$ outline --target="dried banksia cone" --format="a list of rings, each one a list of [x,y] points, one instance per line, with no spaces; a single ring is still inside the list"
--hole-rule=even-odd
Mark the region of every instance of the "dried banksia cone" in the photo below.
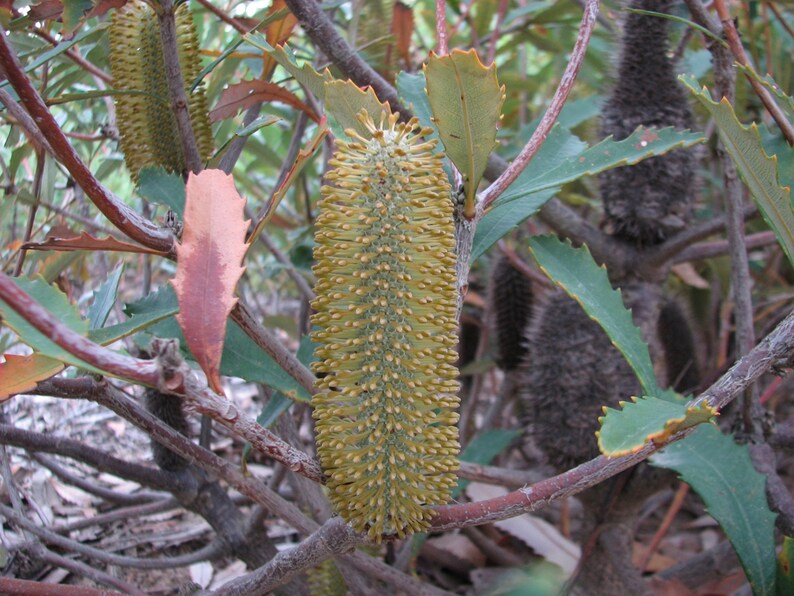
[[[496,363],[501,369],[508,371],[517,368],[526,356],[527,348],[525,335],[532,308],[532,284],[528,277],[518,270],[508,257],[501,255],[497,260],[491,273],[490,302],[491,320],[497,346]]]
[[[189,428],[180,399],[175,396],[162,393],[156,389],[150,388],[145,391],[145,402],[147,410],[164,422],[182,434],[187,436]],[[189,464],[184,458],[152,439],[151,444],[154,459],[158,466],[165,470],[174,472],[186,468]]]
[[[692,117],[684,90],[677,80],[673,62],[668,54],[668,19],[630,12],[626,17],[621,45],[617,81],[603,109],[601,125],[603,135],[613,135],[617,141],[626,138],[640,125],[660,128],[673,126],[677,129],[691,129]],[[644,160],[635,165],[610,169],[598,175],[608,228],[616,235],[642,245],[656,244],[684,227],[691,214],[694,195],[696,154],[694,149],[676,149],[666,154]],[[631,8],[667,13],[671,10],[674,0],[632,0],[628,3]]]
[[[141,168],[148,166],[159,166],[171,172],[184,174],[185,165],[175,117],[172,110],[165,71],[158,16],[148,3],[138,0],[132,0],[114,13],[110,30],[110,62],[114,87],[118,90],[136,93],[115,95],[120,133],[120,144],[128,168],[136,182]],[[205,158],[211,154],[213,147],[207,100],[202,85],[190,94],[190,87],[201,69],[198,39],[191,15],[185,2],[177,8],[175,16],[180,65],[185,89],[188,94],[190,118],[200,155]]]
[[[458,438],[456,349],[457,335],[453,206],[441,156],[432,153],[435,143],[420,139],[430,131],[419,129],[415,118],[406,124],[398,122],[398,115],[381,116],[378,126],[364,110],[358,116],[368,133],[364,136],[348,129],[349,142],[337,139],[337,151],[327,180],[334,186],[323,186],[315,237],[316,279],[313,323],[318,328],[312,335],[317,345],[314,371],[325,376],[316,383],[320,391],[313,398],[318,454],[327,475],[330,499],[342,517],[376,541],[392,536],[400,537],[428,528],[432,505],[447,503],[456,481]]]
[[[598,427],[598,418],[603,414],[602,405],[616,407],[619,401],[641,393],[639,383],[628,364],[598,323],[591,319],[579,304],[562,291],[556,291],[547,297],[544,304],[540,304],[529,328],[528,341],[531,360],[524,376],[521,390],[531,435],[546,455],[549,462],[560,472],[600,455],[595,434]]]

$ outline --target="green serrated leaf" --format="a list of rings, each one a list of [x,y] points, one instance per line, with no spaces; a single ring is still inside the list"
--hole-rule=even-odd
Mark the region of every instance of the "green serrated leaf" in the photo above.
[[[594,175],[608,169],[616,167],[635,164],[650,157],[666,153],[674,149],[689,147],[704,141],[703,134],[686,131],[677,131],[671,128],[658,129],[640,127],[628,137],[620,141],[616,141],[610,137],[589,148],[574,155],[566,156],[564,160],[555,162],[553,166],[543,167],[543,162],[534,165],[541,157],[546,148],[545,144],[537,156],[497,201],[494,206],[520,198],[528,194],[551,188],[559,187],[586,175]]]
[[[324,83],[334,80],[327,68],[321,73],[317,72],[307,61],[299,65],[295,56],[287,45],[272,47],[267,41],[263,34],[256,32],[247,34],[245,38],[247,42],[270,55],[302,85],[311,91],[319,101],[323,101],[325,90]]]
[[[649,459],[654,465],[673,470],[698,493],[704,502],[710,515],[720,524],[738,555],[755,595],[772,596],[775,592],[775,578],[776,574],[774,530],[776,515],[769,510],[766,495],[766,478],[755,470],[746,446],[737,445],[732,438],[721,433],[717,426],[708,424],[701,426],[685,439],[669,446]]]
[[[713,101],[709,92],[705,87],[701,88],[694,78],[681,75],[680,79],[707,109],[716,123],[721,141],[735,162],[742,177],[749,188],[765,220],[775,234],[791,264],[794,265],[794,210],[791,203],[791,187],[781,187],[778,178],[778,162],[776,156],[768,156],[763,150],[758,129],[755,123],[746,128],[738,120],[731,104],[724,98],[718,103]]]
[[[329,124],[336,138],[344,138],[346,129],[352,129],[366,138],[371,134],[362,123],[358,120],[357,115],[362,109],[366,110],[376,124],[383,113],[386,117],[391,113],[387,102],[379,101],[373,90],[369,87],[366,92],[362,90],[351,81],[343,81],[334,80],[325,83],[325,102],[326,112],[330,115]]]
[[[42,279],[15,278],[11,282],[16,284],[61,322],[73,331],[85,336],[88,330],[88,322],[82,319],[75,306],[71,304],[62,292]],[[100,374],[105,372],[84,362],[56,344],[32,326],[6,303],[0,299],[0,314],[4,324],[14,330],[22,341],[38,352],[45,356]]]
[[[488,158],[496,144],[496,135],[501,116],[501,110],[505,97],[505,88],[498,83],[495,64],[485,68],[474,50],[467,51],[453,50],[449,55],[439,57],[432,54],[424,68],[428,98],[440,136],[449,158],[460,172],[463,178],[467,204],[473,214],[474,198],[487,164]]]
[[[166,172],[162,167],[144,167],[139,174],[138,193],[147,200],[153,203],[167,206],[181,219],[183,218],[185,201],[185,183],[181,175]]]
[[[639,329],[634,325],[630,311],[626,309],[619,291],[612,288],[605,268],[597,265],[586,247],[575,248],[567,241],[560,241],[553,235],[530,238],[530,249],[539,266],[547,276],[579,303],[591,318],[598,322],[633,369],[647,395],[658,396],[664,393],[657,384],[647,344],[642,338]]]
[[[229,320],[226,331],[226,336],[220,369],[222,375],[239,377],[251,382],[261,383],[282,392],[292,399],[309,402],[310,397],[307,391],[301,386],[250,339],[238,325]],[[126,305],[125,312],[133,318],[178,308],[175,294],[171,286],[167,285],[141,300]],[[153,325],[150,330],[153,335],[164,338],[179,339],[183,355],[188,359],[193,359],[186,345],[181,329],[173,315]]]
[[[718,413],[705,402],[700,407],[688,407],[685,401],[674,402],[653,397],[633,397],[631,402],[620,402],[621,410],[604,407],[605,416],[600,418],[601,428],[596,434],[600,451],[608,457],[617,457],[635,452],[642,448],[647,442],[652,441],[659,443],[668,440],[674,433],[709,420]]]
[[[93,302],[88,311],[89,329],[100,329],[105,323],[112,308],[115,303],[119,284],[124,267],[121,263],[113,272],[110,276],[100,287],[96,294]]]
[[[782,547],[778,555],[777,560],[776,589],[775,596],[786,596],[794,593],[794,539],[788,536],[784,536]]]

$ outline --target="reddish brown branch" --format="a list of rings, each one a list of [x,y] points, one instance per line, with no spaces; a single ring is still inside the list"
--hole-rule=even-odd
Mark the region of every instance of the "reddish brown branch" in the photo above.
[[[0,272],[0,298],[29,323],[60,347],[87,363],[113,375],[147,385],[158,386],[158,371],[154,363],[129,357],[98,345],[70,329],[26,293],[5,273]]]
[[[714,5],[721,22],[724,34],[731,50],[738,63],[746,67],[753,68],[747,56],[725,0],[715,0]],[[752,76],[747,75],[747,79],[769,113],[775,121],[789,144],[794,146],[794,125],[787,119],[785,114],[778,105],[766,87]]]
[[[558,117],[569,95],[583,61],[598,15],[599,0],[587,0],[577,39],[569,60],[560,82],[550,104],[528,142],[516,158],[491,186],[481,196],[482,210],[486,209],[507,189],[526,167],[538,152]]]
[[[51,113],[25,73],[16,55],[11,48],[4,31],[0,35],[0,65],[25,108],[48,141],[56,158],[62,163],[96,206],[116,227],[133,239],[149,247],[168,253],[172,252],[174,239],[170,231],[157,227],[126,205],[98,181],[71,145]]]

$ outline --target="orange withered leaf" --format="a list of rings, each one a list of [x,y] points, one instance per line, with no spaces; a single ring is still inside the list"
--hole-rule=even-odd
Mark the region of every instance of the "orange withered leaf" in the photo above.
[[[187,184],[182,242],[177,248],[178,263],[175,277],[172,283],[176,291],[180,310],[177,318],[189,348],[206,375],[211,388],[218,393],[222,393],[219,370],[225,337],[226,323],[230,312],[236,303],[235,288],[244,270],[241,264],[247,249],[245,236],[249,221],[244,219],[244,201],[236,191],[232,177],[219,170],[209,169],[197,174],[190,173]]]
[[[33,354],[25,356],[6,354],[4,363],[0,363],[0,403],[15,394],[27,392],[35,388],[38,382],[50,378],[64,369],[65,365],[58,361],[40,354]]]

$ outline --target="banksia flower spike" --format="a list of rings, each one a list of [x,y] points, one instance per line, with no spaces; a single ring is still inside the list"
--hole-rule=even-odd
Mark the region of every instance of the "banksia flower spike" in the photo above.
[[[420,139],[430,131],[418,128],[417,119],[399,124],[397,115],[381,116],[378,126],[364,110],[357,116],[368,132],[366,136],[347,130],[350,141],[337,140],[337,152],[325,185],[316,224],[315,273],[317,278],[313,338],[318,345],[314,370],[323,375],[313,401],[319,457],[327,474],[331,501],[343,518],[378,542],[385,536],[401,537],[427,528],[432,513],[428,506],[446,503],[456,482],[458,435],[456,350],[457,336],[453,206],[441,156],[432,152],[435,143]]]
[[[148,166],[160,166],[171,172],[184,174],[185,166],[175,118],[170,103],[157,15],[150,5],[140,0],[132,0],[114,13],[110,30],[110,64],[116,90],[136,92],[116,96],[121,147],[128,168],[136,182],[141,168]],[[177,8],[175,16],[180,63],[184,86],[188,92],[190,117],[200,154],[207,158],[212,151],[212,135],[209,121],[207,100],[202,87],[191,93],[189,87],[198,75],[201,67],[198,40],[192,17],[185,3]]]

